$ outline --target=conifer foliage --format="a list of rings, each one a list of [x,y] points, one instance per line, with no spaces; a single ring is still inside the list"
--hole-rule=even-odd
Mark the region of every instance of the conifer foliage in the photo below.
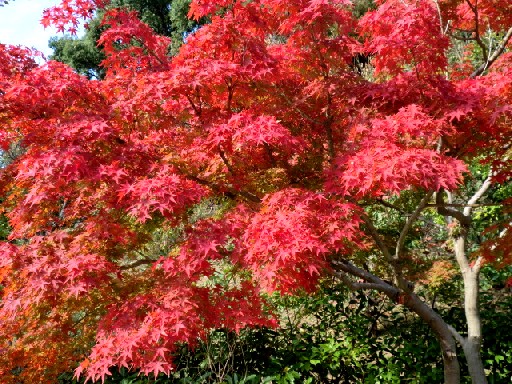
[[[0,45],[0,145],[5,152],[17,143],[24,151],[0,172],[2,208],[12,228],[8,239],[0,245],[0,382],[54,382],[60,372],[72,369],[91,380],[104,380],[112,366],[131,367],[149,375],[172,372],[174,350],[182,343],[192,346],[213,328],[237,330],[247,326],[276,326],[276,315],[265,305],[263,294],[276,291],[285,294],[314,289],[323,276],[335,274],[353,289],[374,289],[414,311],[433,328],[443,347],[446,383],[457,383],[455,340],[469,356],[474,344],[448,325],[413,291],[417,276],[409,272],[406,263],[415,257],[410,240],[422,213],[429,210],[446,217],[456,259],[464,276],[478,273],[483,262],[511,263],[509,223],[492,222],[484,245],[474,244],[472,254],[466,253],[473,210],[490,186],[510,182],[512,56],[505,51],[512,31],[512,8],[491,0],[378,0],[375,8],[357,20],[351,0],[193,0],[188,16],[212,21],[190,35],[175,57],[168,55],[169,38],[157,35],[131,11],[113,8],[106,11],[103,22],[108,27],[100,39],[106,54],[104,80],[88,80],[63,64],[51,61],[39,66],[32,61],[28,50]],[[107,2],[94,0],[65,0],[44,14],[42,24],[70,30]],[[372,206],[381,204],[390,209],[406,194],[410,200],[400,233],[388,234],[372,213]],[[175,234],[164,253],[145,252],[157,228]],[[490,171],[485,182],[471,172],[476,161]],[[231,278],[221,282],[215,278],[219,266],[230,266]],[[368,57],[369,64],[362,72],[353,66],[356,57]],[[212,214],[197,215],[199,206],[216,201]],[[463,204],[458,203],[472,187],[474,191]],[[452,53],[464,41],[465,52]]]

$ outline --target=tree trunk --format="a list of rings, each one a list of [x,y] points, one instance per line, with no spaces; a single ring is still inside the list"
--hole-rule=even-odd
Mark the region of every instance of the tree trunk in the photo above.
[[[480,338],[468,338],[464,344],[463,348],[466,358],[468,364],[468,368],[473,384],[487,384],[487,382],[483,365],[480,353],[480,345],[481,343]]]
[[[479,306],[479,284],[480,262],[479,258],[473,265],[470,265],[465,252],[465,246],[467,235],[467,230],[463,227],[461,232],[455,239],[455,255],[463,276],[464,288],[464,307],[467,326],[467,337],[461,342],[466,358],[468,364],[468,368],[473,384],[487,384],[484,368],[480,353],[482,337],[482,330]]]
[[[448,326],[444,321],[433,309],[428,306],[413,293],[412,292],[405,294],[404,305],[423,319],[435,333],[440,343],[442,352],[444,367],[444,384],[460,384],[460,368],[457,355],[455,339]]]
[[[444,370],[444,384],[460,384],[460,368],[458,360],[456,353],[450,356],[452,346],[446,350],[444,349],[442,344],[442,350]],[[455,341],[453,346],[455,348]]]
[[[412,312],[419,316],[434,332],[440,343],[443,358],[444,370],[444,384],[460,384],[460,369],[457,356],[455,335],[461,336],[456,333],[452,333],[452,329],[440,316],[437,312],[422,301],[410,288],[407,281],[402,278],[397,278],[398,287],[382,280],[378,277],[367,271],[359,268],[346,261],[333,261],[336,270],[335,275],[339,277],[351,290],[370,289],[375,289],[385,294],[395,302],[400,302]],[[364,282],[354,282],[344,274],[345,273],[366,281]]]
[[[478,302],[479,298],[479,270],[471,268],[463,273],[464,283],[465,307],[465,312],[468,328],[468,335],[462,346],[467,360],[469,372],[472,379],[472,384],[487,384],[483,364],[480,353],[482,337],[481,332],[481,321]]]

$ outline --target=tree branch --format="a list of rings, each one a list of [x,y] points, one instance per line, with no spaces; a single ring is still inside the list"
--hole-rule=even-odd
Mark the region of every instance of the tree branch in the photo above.
[[[487,61],[483,64],[470,75],[470,79],[479,76],[493,64],[504,51],[508,43],[512,36],[512,26],[507,32],[503,39],[501,43],[490,57],[486,60]]]
[[[66,208],[68,203],[68,200],[64,200],[58,215],[59,220],[63,220],[64,219],[65,211]]]
[[[434,0],[438,14],[440,25],[440,31],[442,35],[446,35],[446,34],[448,30],[450,21],[449,20],[444,30],[443,29],[443,20],[440,6],[438,0]]]
[[[483,42],[482,41],[480,36],[479,17],[478,12],[478,8],[477,4],[473,5],[470,1],[471,0],[466,0],[466,2],[474,14],[475,28],[474,32],[475,36],[474,40],[475,40],[482,50],[482,54],[483,58],[484,61],[488,60],[489,57],[487,52],[487,48]]]
[[[201,179],[195,176],[185,174],[186,177],[202,185],[206,186],[216,192],[221,193],[225,191],[226,194],[230,194],[227,197],[233,198],[237,196],[241,196],[245,198],[250,201],[257,203],[261,203],[261,199],[258,196],[246,191],[238,191],[231,188],[226,189],[212,183],[206,180]]]
[[[183,176],[199,184],[207,187],[213,191],[217,193],[223,194],[230,198],[234,198],[237,196],[241,196],[245,198],[250,201],[257,203],[261,203],[261,200],[258,196],[246,191],[238,191],[232,188],[227,188],[224,186],[220,186],[213,183],[207,180],[202,179],[196,176],[189,174],[181,169],[177,164],[173,164],[180,172]]]
[[[155,262],[157,260],[151,259],[141,259],[129,264],[121,266],[120,265],[120,270],[126,270],[135,268],[139,266],[147,264],[151,264]]]
[[[324,123],[323,122],[310,117],[303,111],[294,104],[287,96],[287,95],[280,91],[279,90],[279,95],[283,97],[290,107],[291,107],[296,111],[305,119],[315,124],[321,125]],[[278,89],[276,85],[275,89]]]
[[[472,267],[471,267],[474,272],[479,273],[480,270],[482,266],[483,258],[482,256],[479,256],[474,263]]]
[[[400,208],[386,201],[381,198],[377,199],[378,203],[388,208],[389,208],[393,209],[402,214],[406,214],[406,212]]]
[[[369,216],[362,209],[359,213],[363,221],[367,226],[369,230],[372,237],[379,248],[389,262],[393,262],[393,258],[388,248],[383,241],[381,237]],[[353,198],[349,197],[346,199],[356,205],[358,204]]]
[[[229,82],[227,79],[226,81],[228,92],[228,96],[226,104],[226,110],[229,112],[231,112],[232,108],[231,109],[233,94],[233,86],[231,77],[229,77]]]
[[[436,204],[438,213],[444,216],[450,216],[454,218],[459,221],[462,225],[466,227],[470,225],[471,221],[470,217],[464,215],[463,212],[454,209],[448,208],[445,205],[444,200],[442,195],[445,190],[441,189],[436,193]]]
[[[448,324],[447,325],[447,326],[450,332],[453,336],[459,343],[462,347],[466,342],[466,338],[465,338],[452,326]]]
[[[327,140],[328,158],[329,162],[333,162],[335,155],[334,143],[332,127],[333,118],[330,111],[331,109],[332,100],[331,96],[329,92],[327,92],[327,102],[326,115],[326,119],[324,123],[324,127],[326,132]]]
[[[433,194],[432,190],[424,196],[413,213],[411,215],[402,229],[400,236],[397,242],[395,253],[395,259],[400,259],[405,241],[407,235],[410,229],[419,216],[421,212],[426,206]]]
[[[235,175],[234,171],[229,163],[229,162],[220,144],[219,143],[218,148],[219,154],[222,160],[229,172],[233,175]]]
[[[186,97],[189,102],[195,113],[198,117],[201,115],[201,111],[200,110],[195,104],[191,97],[188,95],[186,95]]]
[[[461,208],[468,207],[474,208],[483,207],[489,207],[498,206],[509,205],[511,204],[501,203],[491,203],[471,204],[454,204],[446,203],[440,204],[434,203],[430,203],[425,205],[427,206],[425,207],[457,207]]]
[[[479,199],[485,194],[491,185],[492,181],[492,171],[478,190],[469,200],[466,207],[465,207],[463,212],[465,216],[469,216],[470,215],[472,210],[472,206],[476,204]]]
[[[332,264],[337,268],[344,272],[344,273],[334,270],[335,274],[352,290],[371,289],[379,291],[384,293],[393,300],[396,302],[400,293],[399,289],[381,279],[369,272],[357,267],[348,261],[341,260],[333,260]],[[357,283],[350,280],[346,274],[359,277],[367,283]]]
[[[373,283],[369,283],[353,282],[345,273],[334,271],[335,275],[341,279],[342,281],[349,289],[354,291],[359,290],[374,290],[390,294],[394,294],[395,290],[389,289],[389,286]],[[399,294],[397,289],[396,294]]]
[[[139,38],[134,39],[143,45],[143,46],[149,54],[153,57],[163,66],[167,68],[168,68],[169,63],[165,62],[156,54],[154,50],[150,49],[144,40],[140,38]]]

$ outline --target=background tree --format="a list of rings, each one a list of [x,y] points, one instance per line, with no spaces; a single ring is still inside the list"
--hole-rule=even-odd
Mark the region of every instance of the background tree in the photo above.
[[[509,120],[510,55],[503,53],[512,33],[509,9],[494,9],[491,2],[470,3],[461,1],[387,0],[357,20],[351,1],[245,1],[192,2],[189,15],[197,20],[209,17],[212,21],[190,36],[175,57],[168,56],[169,38],[157,34],[133,12],[113,7],[102,19],[105,80],[90,81],[55,61],[12,77],[7,70],[2,98],[2,146],[23,140],[24,153],[2,171],[3,205],[13,231],[0,251],[2,290],[0,340],[4,340],[0,375],[7,381],[54,380],[56,373],[81,360],[75,374],[104,380],[112,366],[129,367],[146,374],[170,373],[180,344],[194,346],[215,328],[238,332],[246,326],[276,326],[276,316],[261,294],[275,291],[284,295],[314,291],[323,276],[334,276],[354,290],[373,290],[387,296],[396,306],[404,305],[429,326],[441,345],[445,383],[461,382],[456,342],[462,345],[474,384],[486,382],[480,351],[482,333],[478,307],[479,273],[485,261],[510,265],[510,251],[502,241],[510,235],[498,221],[511,222],[505,211],[488,222],[500,231],[486,234],[484,247],[471,231],[484,224],[474,217],[491,185],[505,187],[510,179],[509,151],[511,136]],[[463,277],[467,333],[456,329],[425,297],[421,288],[426,274],[433,278],[456,262]],[[100,1],[79,1],[47,11],[42,22],[59,25],[88,15]],[[450,63],[448,56],[458,29],[471,32],[457,40],[469,45],[475,41],[486,54],[475,69],[473,51]],[[478,27],[484,23],[504,33],[484,44]],[[169,241],[155,253],[143,253],[165,231]],[[353,60],[359,56],[372,58],[364,72]],[[198,210],[213,201],[216,207],[208,214],[198,214]],[[229,279],[215,278],[221,269]]]
[[[187,34],[192,32],[199,24],[195,21],[187,18],[190,0],[157,1],[135,0],[116,0],[110,2],[107,7],[98,10],[94,19],[88,22],[84,35],[78,38],[73,36],[54,37],[49,40],[49,47],[54,50],[50,58],[67,64],[79,73],[91,78],[104,78],[105,72],[101,65],[105,57],[102,48],[98,45],[98,41],[104,28],[100,26],[105,9],[116,7],[125,7],[130,10],[137,11],[141,20],[147,24],[157,33],[171,38],[170,53],[176,54]]]

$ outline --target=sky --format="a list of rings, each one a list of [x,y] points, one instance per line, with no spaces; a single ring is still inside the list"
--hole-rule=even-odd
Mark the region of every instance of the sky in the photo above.
[[[0,7],[0,43],[7,44],[22,45],[35,48],[42,52],[47,56],[53,52],[48,46],[49,37],[63,35],[52,28],[45,28],[39,23],[43,13],[43,10],[59,3],[59,0],[14,0],[5,5],[4,7]]]

